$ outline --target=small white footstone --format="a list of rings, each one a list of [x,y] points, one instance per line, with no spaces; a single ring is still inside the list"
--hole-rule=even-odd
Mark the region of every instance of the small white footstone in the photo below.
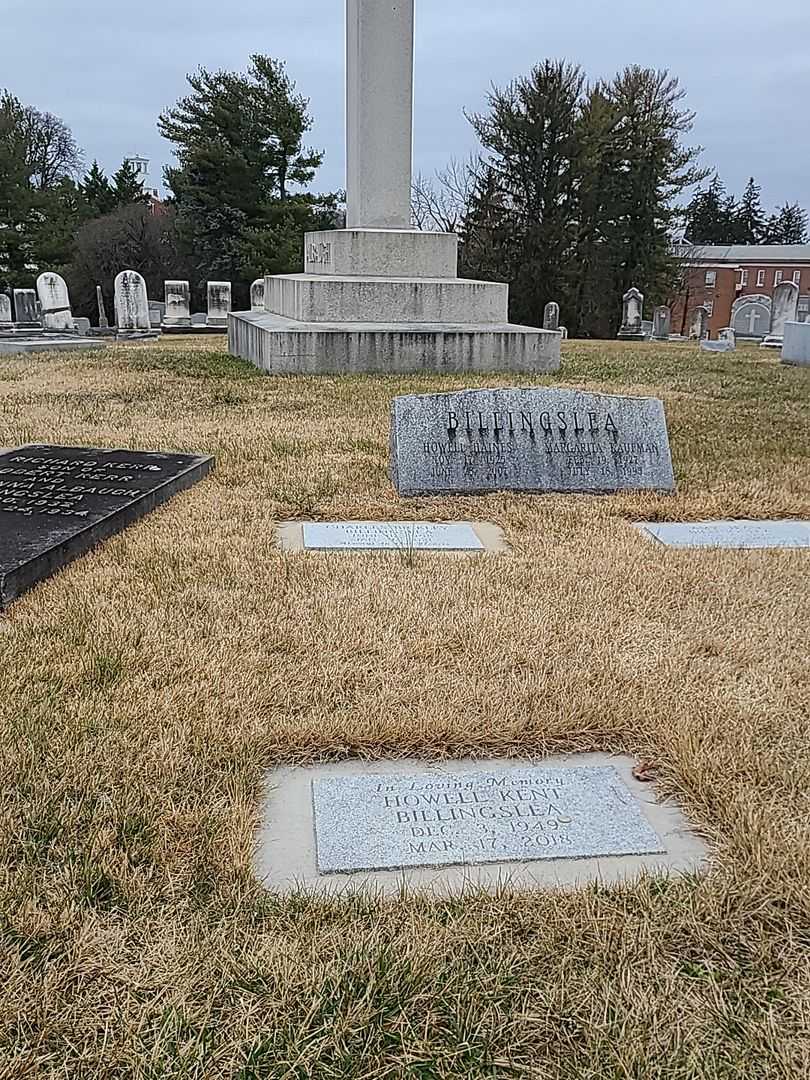
[[[304,548],[322,550],[484,550],[484,545],[471,525],[449,523],[445,524],[410,522],[389,523],[359,522],[337,522],[333,523],[304,523],[303,528]]]
[[[638,528],[669,547],[688,548],[768,549],[773,548],[810,548],[810,523],[795,520],[781,521],[714,521],[687,523],[639,523]]]

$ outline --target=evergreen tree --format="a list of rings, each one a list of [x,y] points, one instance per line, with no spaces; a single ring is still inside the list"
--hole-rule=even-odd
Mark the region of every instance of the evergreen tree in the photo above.
[[[768,244],[775,244],[788,245],[808,243],[808,219],[807,212],[802,209],[798,203],[790,204],[786,203],[769,218],[765,227],[762,242]]]
[[[99,165],[98,161],[94,160],[90,169],[84,178],[80,186],[90,217],[99,217],[110,212],[116,206],[116,198],[108,179]]]
[[[761,204],[761,189],[752,176],[749,181],[737,206],[733,219],[734,243],[747,244],[756,244],[761,243],[765,228],[766,220]]]
[[[708,244],[720,245],[733,243],[736,230],[735,223],[739,213],[739,209],[733,196],[727,194],[725,186],[716,172],[708,188],[697,191],[685,210],[685,230],[687,239],[695,245]]]
[[[298,94],[280,62],[255,54],[246,73],[210,72],[202,69],[187,78],[192,92],[160,116],[159,132],[174,144],[178,166],[166,170],[166,181],[178,210],[179,228],[188,248],[195,252],[200,276],[215,275],[244,280],[255,264],[256,238],[265,232],[279,237],[279,251],[287,252],[283,259],[269,258],[287,271],[300,267],[300,234],[293,255],[283,231],[296,219],[304,228],[317,220],[319,211],[329,212],[329,199],[318,209],[312,199],[292,192],[311,183],[324,155],[305,148],[302,142],[311,125],[307,100]],[[280,214],[279,204],[298,200],[289,214]]]
[[[112,183],[113,208],[137,204],[143,204],[149,202],[149,196],[144,192],[142,180],[139,179],[134,165],[128,161],[124,161],[118,170],[113,174]]]
[[[512,316],[518,322],[541,326],[544,304],[566,290],[575,233],[578,145],[576,120],[585,78],[579,68],[561,61],[544,61],[527,76],[489,94],[489,113],[471,115],[470,120],[488,155],[484,187],[479,193],[478,212],[474,209],[466,228],[472,234],[485,223],[491,231],[496,219],[501,267],[490,267],[496,275],[502,273],[511,286]],[[471,271],[474,250],[482,251],[481,243],[467,246],[466,265]],[[482,205],[479,197],[488,190],[490,205]]]

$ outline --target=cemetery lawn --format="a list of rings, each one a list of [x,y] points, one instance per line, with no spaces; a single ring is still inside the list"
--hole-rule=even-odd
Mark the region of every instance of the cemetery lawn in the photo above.
[[[541,379],[440,377],[270,378],[232,359],[211,338],[96,353],[0,358],[0,447],[34,442],[212,453],[217,471],[205,481],[12,605],[0,619],[0,971],[0,1079],[202,1080],[531,1078],[541,1080],[800,1080],[810,1073],[810,556],[806,551],[679,551],[651,543],[631,527],[639,519],[810,517],[810,375],[754,348],[718,356],[683,345],[566,343],[562,373]],[[626,751],[656,765],[664,793],[676,795],[715,851],[709,875],[558,894],[473,894],[449,900],[273,897],[252,876],[251,859],[264,776],[274,765],[350,758],[534,756],[580,750]],[[399,501],[387,480],[388,408],[394,394],[518,382],[662,396],[666,402],[678,488],[676,496],[493,496]],[[289,555],[274,548],[275,522],[299,518],[490,520],[504,527],[514,552],[504,557]]]

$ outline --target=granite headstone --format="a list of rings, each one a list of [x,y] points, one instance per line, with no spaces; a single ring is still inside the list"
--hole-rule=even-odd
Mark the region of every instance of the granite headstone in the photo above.
[[[116,321],[119,334],[141,334],[151,330],[147,292],[145,280],[137,271],[124,270],[115,277],[115,303]]]
[[[449,773],[440,778],[430,773],[409,776],[363,775],[316,779],[312,784],[318,872],[324,874],[418,867],[661,853],[666,849],[618,774],[610,765],[565,768],[521,767],[490,771]]]
[[[781,357],[783,363],[798,366],[810,367],[810,322],[789,322],[785,324],[784,341]]]
[[[553,301],[551,301],[545,305],[543,320],[543,329],[550,330],[559,330],[560,311],[559,304]]]
[[[38,310],[36,292],[32,289],[14,289],[14,298],[15,316],[17,324],[23,327],[39,327],[41,323]]]
[[[214,460],[206,456],[32,445],[0,454],[0,608],[105,539],[116,534],[170,498],[173,494],[192,486],[210,471]]]
[[[783,281],[775,288],[773,296],[770,331],[762,343],[763,347],[774,348],[783,348],[785,328],[788,322],[797,322],[800,291],[799,286],[790,281]]]
[[[265,312],[265,290],[266,286],[264,277],[255,280],[252,284],[250,292],[251,307],[251,311],[258,312]]]
[[[208,310],[206,325],[213,327],[227,327],[228,315],[231,309],[231,282],[210,281],[207,287],[207,296]]]
[[[652,340],[659,341],[668,341],[671,333],[671,311],[669,307],[663,305],[655,308],[653,314],[653,327],[651,336]]]
[[[10,297],[4,293],[0,293],[0,326],[5,325],[9,325],[13,322],[12,315],[12,307]]]
[[[465,550],[482,551],[484,546],[471,525],[462,523],[387,522],[306,522],[303,527],[303,540],[305,548],[312,550],[438,550],[460,551]]]
[[[391,476],[399,495],[477,494],[496,491],[604,493],[640,489],[672,491],[675,483],[663,403],[659,399],[595,394],[577,390],[544,387],[472,390],[430,395],[409,395],[393,399],[391,423]]]

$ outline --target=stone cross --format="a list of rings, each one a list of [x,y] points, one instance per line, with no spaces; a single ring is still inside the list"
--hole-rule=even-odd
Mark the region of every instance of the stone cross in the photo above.
[[[265,312],[265,278],[259,278],[252,283],[250,293],[251,307],[251,311],[258,312]]]
[[[550,330],[558,330],[560,313],[559,305],[556,302],[552,301],[545,305],[543,320],[543,329]]]
[[[227,327],[228,314],[231,310],[231,282],[209,281],[207,288],[208,313],[205,325]]]
[[[347,228],[406,229],[411,228],[411,210],[415,0],[347,0]]]
[[[142,276],[133,270],[126,270],[118,274],[115,280],[115,309],[118,332],[145,332],[151,329],[146,285]]]
[[[36,285],[42,311],[44,326],[46,330],[61,332],[73,332],[74,325],[67,284],[59,274],[47,272],[38,277]]]
[[[96,294],[99,318],[99,329],[109,329],[109,323],[106,312],[103,295],[103,291],[101,285],[96,285]]]
[[[164,326],[191,326],[190,297],[190,286],[188,281],[173,281],[164,282],[165,309],[163,318]]]

